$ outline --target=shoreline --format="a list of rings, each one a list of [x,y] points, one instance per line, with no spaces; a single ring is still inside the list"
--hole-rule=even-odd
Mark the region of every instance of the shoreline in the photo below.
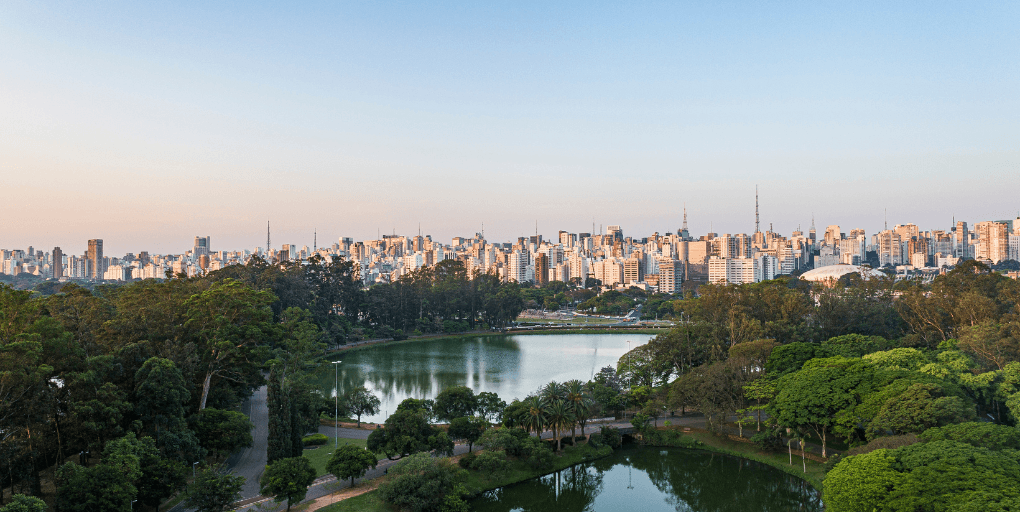
[[[335,349],[330,349],[318,359],[324,359],[333,354],[365,349],[383,345],[389,345],[423,341],[441,341],[467,338],[518,335],[580,334],[642,334],[655,335],[670,330],[666,328],[635,327],[577,328],[554,328],[522,329],[502,331],[472,331],[460,333],[414,336],[402,340],[384,339],[360,341],[355,345],[342,345]]]

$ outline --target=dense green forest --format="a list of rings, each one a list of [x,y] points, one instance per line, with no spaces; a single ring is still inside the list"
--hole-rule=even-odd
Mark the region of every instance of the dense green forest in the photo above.
[[[843,456],[829,458],[829,472],[824,482],[824,497],[829,511],[881,511],[1020,510],[1020,317],[1020,283],[970,261],[927,285],[851,279],[834,286],[809,286],[792,278],[742,286],[704,286],[699,295],[674,302],[674,307],[690,319],[622,357],[617,373],[643,414],[652,417],[669,410],[695,409],[705,414],[710,427],[721,431],[737,419],[737,426],[752,431],[754,442],[764,449],[785,450],[787,442],[817,442],[828,457],[836,446]]]
[[[183,488],[196,463],[217,462],[236,449],[251,444],[249,420],[237,410],[244,399],[267,383],[270,410],[270,461],[301,455],[303,435],[315,429],[326,402],[306,382],[306,371],[327,348],[358,337],[399,336],[401,328],[436,332],[484,325],[502,325],[518,316],[524,300],[518,287],[481,274],[470,280],[459,262],[448,262],[410,274],[393,283],[363,290],[352,262],[314,259],[306,263],[272,266],[254,257],[246,266],[234,266],[200,277],[142,281],[120,286],[97,286],[90,290],[71,283],[48,295],[0,286],[0,488],[11,487],[18,493],[44,497],[59,510],[127,510],[132,499],[149,508]]]

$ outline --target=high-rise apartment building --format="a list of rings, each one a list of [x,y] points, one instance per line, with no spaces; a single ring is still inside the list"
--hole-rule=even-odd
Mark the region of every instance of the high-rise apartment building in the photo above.
[[[885,230],[876,235],[877,241],[877,249],[880,267],[888,265],[893,266],[899,265],[903,262],[903,258],[902,254],[903,248],[899,234],[892,230]]]
[[[680,261],[672,258],[658,258],[658,267],[657,288],[658,292],[663,293],[675,294],[680,292],[682,284],[683,268]]]
[[[965,260],[973,256],[969,249],[969,235],[967,222],[963,221],[958,221],[956,227],[955,232],[956,238],[955,242],[957,246],[957,257]]]
[[[52,273],[52,277],[55,279],[61,279],[63,276],[63,256],[62,251],[60,247],[54,247],[52,255],[52,261],[51,265]]]
[[[88,241],[88,248],[86,256],[89,273],[87,277],[96,280],[102,280],[106,269],[103,253],[103,239],[92,239]]]
[[[534,263],[535,283],[539,285],[544,285],[548,283],[549,271],[549,256],[545,253],[537,253],[534,258]]]
[[[202,254],[206,255],[210,254],[210,236],[202,237],[196,236],[194,240],[193,255],[196,261]]]
[[[1008,258],[1009,242],[1009,234],[1007,224],[998,222],[988,221],[976,223],[975,229],[978,239],[977,253],[973,256],[977,259],[988,260],[993,263],[997,263]]]
[[[643,281],[642,263],[642,259],[634,255],[624,260],[624,283],[629,284]]]

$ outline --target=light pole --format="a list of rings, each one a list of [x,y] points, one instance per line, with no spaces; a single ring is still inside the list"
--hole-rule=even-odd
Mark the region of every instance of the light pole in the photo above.
[[[193,481],[196,477],[196,465],[200,462],[198,461],[197,461],[193,463]]]
[[[334,364],[335,372],[335,384],[334,388],[335,404],[334,429],[335,451],[338,447],[338,440],[339,434],[337,424],[338,426],[338,396],[339,392],[338,387],[338,366],[343,360],[338,360],[336,361],[332,361],[332,364]]]
[[[132,500],[130,505],[131,509],[132,512],[133,512],[133,503],[134,503],[138,500]]]

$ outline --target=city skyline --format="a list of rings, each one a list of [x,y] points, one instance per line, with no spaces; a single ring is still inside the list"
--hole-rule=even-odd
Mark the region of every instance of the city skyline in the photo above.
[[[1016,2],[823,5],[667,4],[461,4],[278,5],[273,3],[145,5],[96,4],[63,8],[17,0],[2,6],[0,37],[6,64],[0,71],[0,170],[8,193],[0,206],[0,246],[53,245],[99,237],[115,251],[174,249],[168,241],[206,232],[229,246],[247,246],[261,238],[261,222],[272,220],[281,238],[302,244],[316,228],[329,237],[371,238],[376,231],[416,232],[418,224],[440,239],[471,235],[485,223],[493,238],[511,239],[545,226],[580,231],[592,222],[630,225],[640,233],[676,229],[686,202],[695,232],[747,232],[753,217],[753,186],[761,185],[763,221],[786,233],[811,221],[857,225],[872,233],[881,228],[887,209],[890,223],[912,222],[930,228],[952,225],[952,219],[1010,219],[1016,211],[1014,192],[1020,173],[1020,107]]]

